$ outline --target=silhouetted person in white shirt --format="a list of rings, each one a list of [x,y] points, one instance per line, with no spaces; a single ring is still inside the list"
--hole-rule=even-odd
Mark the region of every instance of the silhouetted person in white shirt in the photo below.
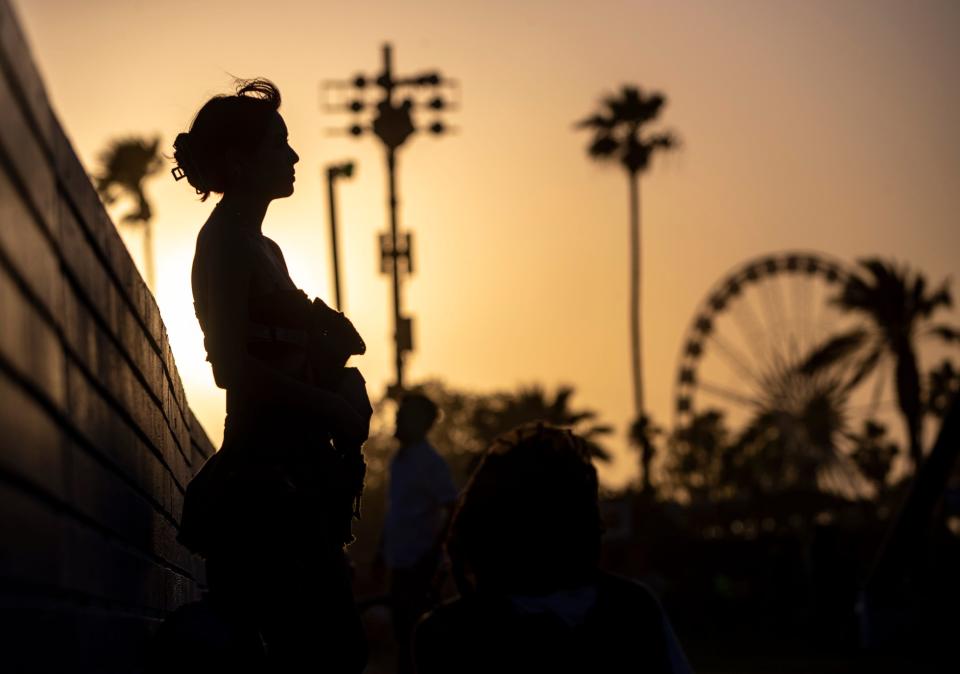
[[[441,557],[441,545],[451,509],[457,498],[457,491],[446,463],[426,438],[438,415],[437,406],[423,394],[410,393],[403,398],[397,413],[395,436],[401,445],[390,462],[388,507],[382,542],[383,560],[390,570],[391,595],[394,630],[398,646],[398,671],[402,674],[412,671],[411,642],[413,628],[420,616],[431,607],[433,582]]]

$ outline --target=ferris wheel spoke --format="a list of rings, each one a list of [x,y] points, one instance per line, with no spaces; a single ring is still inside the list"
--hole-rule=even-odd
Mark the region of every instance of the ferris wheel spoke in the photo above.
[[[757,345],[765,343],[764,332],[764,328],[748,300],[744,299],[731,308],[730,313],[734,319],[742,335],[748,344]],[[758,352],[752,352],[756,356]]]
[[[762,386],[762,379],[754,369],[750,366],[749,361],[742,353],[714,332],[709,335],[709,339],[716,345],[719,354],[722,354],[727,363],[741,375],[752,381],[759,386]]]
[[[803,353],[803,322],[800,305],[797,296],[804,283],[791,283],[783,292],[783,302],[784,312],[791,318],[787,324],[787,357],[791,363],[799,363]],[[793,275],[784,277],[785,280],[791,280]]]
[[[864,411],[869,412],[863,417],[868,418],[879,409],[894,409],[899,407],[895,400],[889,399],[880,401],[847,405],[845,408],[847,412],[859,412]]]
[[[784,330],[786,336],[788,336],[790,325],[790,318],[788,309],[789,305],[783,291],[783,283],[784,273],[779,273],[772,276],[769,284],[770,292],[773,297],[780,325]]]
[[[888,384],[893,374],[893,363],[890,357],[881,357],[874,369],[873,375],[876,380],[870,384],[869,397],[865,400],[861,396],[860,401],[847,406],[847,411],[857,415],[859,419],[872,419],[880,415],[887,416],[891,413],[895,415],[899,410],[899,406],[895,398],[883,398],[891,388]],[[864,382],[860,383],[865,388]]]
[[[785,273],[781,272],[772,275],[767,286],[772,299],[775,312],[777,326],[780,332],[781,355],[787,363],[795,362],[797,349],[795,327],[790,309],[791,305],[788,300],[789,293],[785,292],[783,285]]]
[[[793,304],[795,308],[798,343],[798,350],[800,354],[804,354],[811,344],[809,337],[809,323],[811,284],[806,276],[796,273],[796,281],[792,284],[793,290]]]
[[[774,355],[769,347],[770,342],[769,338],[771,327],[769,316],[762,308],[754,307],[757,303],[756,293],[744,293],[742,301],[738,303],[737,312],[733,314],[738,320],[743,322],[742,332],[746,338],[746,342],[752,347],[749,352],[753,360],[757,362],[761,372],[767,371]]]
[[[707,381],[702,381],[697,384],[699,390],[703,392],[739,405],[754,408],[759,405],[758,401],[748,394],[734,390],[724,386],[715,384]]]
[[[768,336],[765,341],[769,349],[769,359],[775,367],[782,367],[785,360],[779,349],[782,333],[782,321],[779,316],[776,299],[772,295],[768,283],[759,283],[757,294],[765,306],[763,313],[768,329]]]
[[[827,300],[818,284],[811,290],[811,303],[807,321],[807,331],[809,340],[808,349],[812,351],[818,346],[824,337],[820,332],[818,324],[821,307],[826,303]]]

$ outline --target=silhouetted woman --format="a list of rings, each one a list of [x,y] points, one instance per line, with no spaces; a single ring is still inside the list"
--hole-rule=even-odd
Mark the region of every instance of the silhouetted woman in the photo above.
[[[312,303],[290,278],[280,248],[260,231],[270,201],[292,195],[298,156],[289,145],[277,88],[266,79],[239,83],[236,94],[211,98],[199,111],[188,133],[181,133],[175,141],[176,178],[185,177],[205,200],[212,192],[223,195],[198,235],[192,273],[195,309],[217,386],[226,389],[227,412],[223,445],[188,486],[179,540],[206,559],[210,597],[219,612],[263,637],[272,671],[360,672],[366,663],[366,651],[359,618],[355,610],[343,548],[350,539],[350,524],[362,486],[363,468],[360,446],[367,436],[370,410],[362,379],[354,368],[344,368],[348,356],[364,352],[363,342],[348,320],[316,299]]]

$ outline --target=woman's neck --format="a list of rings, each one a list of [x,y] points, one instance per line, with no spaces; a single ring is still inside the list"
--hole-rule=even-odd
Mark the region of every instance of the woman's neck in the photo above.
[[[236,221],[237,225],[245,229],[251,229],[258,232],[262,231],[262,225],[270,200],[238,194],[225,194],[216,206]]]

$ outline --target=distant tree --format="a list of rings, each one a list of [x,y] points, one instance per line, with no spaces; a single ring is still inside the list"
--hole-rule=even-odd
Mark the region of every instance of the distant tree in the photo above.
[[[676,495],[686,495],[697,501],[735,497],[740,490],[730,483],[726,467],[730,445],[731,434],[725,423],[723,413],[713,408],[696,414],[690,422],[672,433],[667,440],[669,449],[665,469],[668,488]]]
[[[926,412],[939,419],[943,418],[949,408],[951,402],[960,392],[960,372],[955,368],[950,360],[944,359],[939,366],[927,375],[926,397],[924,403],[924,408]]]
[[[656,451],[655,439],[663,433],[663,429],[653,423],[650,415],[643,415],[632,423],[628,434],[630,445],[639,452],[641,469],[641,490],[643,494],[650,496],[653,492],[653,487],[651,470]]]
[[[841,394],[826,383],[810,396],[798,410],[785,406],[776,406],[760,410],[728,450],[730,459],[725,467],[727,474],[752,497],[787,492],[832,493],[848,498],[857,498],[869,493],[862,476],[840,448],[846,429]]]
[[[899,451],[897,445],[886,437],[886,426],[873,420],[865,420],[862,433],[854,436],[854,449],[852,457],[862,473],[875,487],[878,497],[885,491],[893,461]]]
[[[158,151],[160,140],[158,136],[148,140],[141,137],[129,137],[111,141],[100,157],[101,171],[95,178],[95,186],[105,204],[112,205],[120,196],[130,197],[136,205],[135,209],[124,215],[121,223],[142,227],[144,234],[144,260],[147,282],[151,289],[155,290],[154,256],[152,237],[152,209],[144,191],[144,182],[163,168],[162,159]]]
[[[920,337],[932,336],[948,342],[960,340],[960,330],[944,324],[930,324],[937,309],[950,307],[952,301],[948,281],[944,281],[934,292],[928,292],[925,275],[875,258],[860,260],[861,272],[851,276],[840,293],[830,301],[845,311],[865,317],[866,324],[829,338],[811,354],[802,367],[808,373],[833,366],[839,361],[846,361],[853,366],[845,388],[851,388],[879,365],[884,358],[891,357],[894,362],[897,402],[906,426],[910,456],[916,469],[923,457],[922,436],[923,415],[921,383],[917,358],[917,344]]]
[[[595,133],[587,151],[590,158],[600,161],[617,161],[626,170],[629,180],[630,234],[630,326],[632,357],[632,373],[635,409],[634,419],[644,420],[645,410],[642,377],[641,324],[641,242],[640,175],[648,168],[652,154],[677,147],[677,139],[672,133],[666,132],[648,134],[645,127],[656,120],[666,102],[665,96],[658,92],[643,92],[638,86],[623,86],[618,94],[607,96],[602,100],[599,111],[577,123],[577,128],[588,129]]]
[[[829,499],[849,500],[869,496],[873,491],[856,465],[841,448],[850,435],[846,427],[844,394],[829,377],[797,373],[781,384],[787,389],[779,394],[773,392],[739,433],[734,434],[726,426],[722,413],[712,409],[695,415],[688,425],[675,431],[668,439],[669,449],[665,471],[668,489],[704,502],[747,501],[803,495],[803,501],[812,507]]]
[[[564,386],[551,395],[540,385],[522,387],[517,390],[488,393],[475,393],[452,388],[437,380],[431,380],[411,389],[425,394],[437,404],[441,414],[430,434],[430,439],[451,466],[456,481],[462,485],[486,450],[497,436],[522,424],[539,421],[570,429],[586,439],[595,460],[606,462],[610,460],[610,453],[600,442],[613,432],[611,427],[597,422],[597,412],[587,409],[576,409],[570,404],[575,392],[572,387]],[[370,481],[377,481],[386,471],[388,459],[396,445],[392,438],[395,408],[393,401],[385,400],[376,405],[371,438],[364,447]]]
[[[586,409],[575,410],[569,405],[575,391],[571,386],[561,386],[552,397],[539,384],[523,387],[514,392],[506,392],[480,398],[473,414],[472,425],[478,437],[486,447],[498,436],[505,432],[524,424],[541,421],[551,425],[568,428],[585,438],[594,459],[606,462],[610,460],[609,452],[598,443],[601,438],[612,433],[612,428],[607,425],[594,423],[597,417],[596,411]]]

